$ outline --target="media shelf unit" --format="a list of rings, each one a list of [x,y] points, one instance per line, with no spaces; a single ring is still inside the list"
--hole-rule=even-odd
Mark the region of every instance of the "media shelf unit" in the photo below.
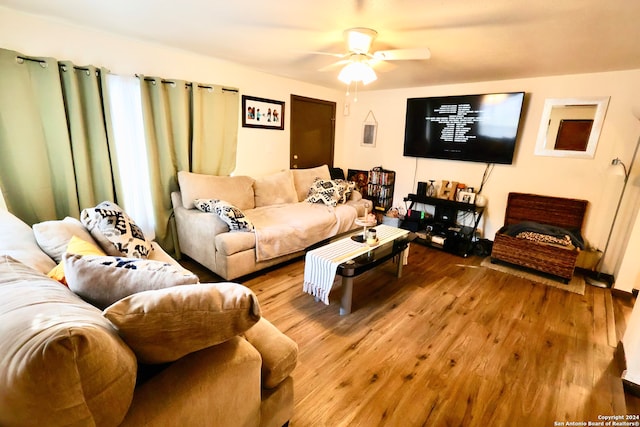
[[[414,206],[417,204],[434,206],[435,214],[431,217],[427,218],[423,221],[419,221],[420,227],[417,231],[418,236],[414,242],[446,251],[464,257],[469,256],[473,251],[475,233],[485,208],[469,203],[414,194],[410,194],[403,200],[410,203],[408,210],[414,210]],[[466,212],[473,216],[472,226],[458,224],[459,212]],[[413,219],[407,218],[400,227],[407,229]]]
[[[369,170],[368,177],[367,196],[373,203],[374,212],[382,215],[393,206],[393,200],[396,171],[386,170],[381,167],[377,167]]]

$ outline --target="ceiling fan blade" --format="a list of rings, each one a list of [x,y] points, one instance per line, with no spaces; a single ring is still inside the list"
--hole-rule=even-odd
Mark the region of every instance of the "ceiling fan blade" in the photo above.
[[[430,50],[427,48],[408,48],[406,49],[397,49],[378,51],[373,53],[373,57],[377,59],[389,61],[390,60],[422,60],[429,59],[431,56]]]
[[[376,70],[382,72],[387,72],[397,68],[397,65],[386,61],[374,58],[373,58],[369,60],[370,65]]]
[[[342,53],[335,53],[319,51],[308,51],[306,52],[310,54],[321,55],[330,56],[340,58],[342,58],[346,56],[346,54]]]
[[[333,63],[323,67],[318,70],[318,71],[322,72],[326,71],[330,71],[343,65],[347,64],[352,61],[345,59]]]

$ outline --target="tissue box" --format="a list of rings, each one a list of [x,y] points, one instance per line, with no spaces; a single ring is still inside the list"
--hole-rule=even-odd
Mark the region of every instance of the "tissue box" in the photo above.
[[[382,218],[382,222],[383,224],[399,228],[400,227],[401,219],[396,217],[383,216]]]

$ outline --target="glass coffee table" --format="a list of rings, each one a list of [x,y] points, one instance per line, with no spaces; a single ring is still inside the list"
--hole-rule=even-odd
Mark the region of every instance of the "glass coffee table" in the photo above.
[[[340,307],[340,315],[345,315],[351,313],[353,286],[353,279],[361,274],[397,257],[396,279],[402,276],[402,268],[407,259],[409,244],[417,237],[414,233],[401,229],[382,224],[369,228],[374,228],[378,237],[378,242],[372,245],[362,242],[363,229],[361,228],[340,234],[315,244],[306,249],[305,268],[305,289],[307,285],[307,277],[312,276],[306,269],[311,268],[325,268],[335,268],[335,275],[342,276],[342,293]],[[328,305],[328,294],[334,278],[333,271],[328,271],[319,275],[324,279],[323,299]],[[335,255],[326,255],[331,247],[342,248]],[[316,257],[321,255],[325,258],[319,262],[315,259],[309,259],[310,253]],[[317,300],[321,299],[318,293],[308,292],[315,296]]]

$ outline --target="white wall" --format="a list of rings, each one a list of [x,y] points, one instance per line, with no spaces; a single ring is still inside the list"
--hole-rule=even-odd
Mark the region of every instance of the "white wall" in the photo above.
[[[276,77],[225,61],[138,40],[130,39],[0,7],[0,47],[17,51],[25,55],[54,57],[59,60],[70,60],[79,66],[89,64],[106,67],[114,74],[132,75],[140,74],[237,87],[242,94],[277,100],[285,102],[285,131],[241,127],[239,121],[238,149],[236,174],[261,175],[289,168],[289,142],[290,94],[338,102],[338,111],[342,111],[343,92],[329,89],[294,80]],[[336,126],[336,152],[340,152],[340,139],[343,121],[339,120]]]
[[[350,102],[350,115],[342,115],[345,99],[344,92],[273,76],[220,60],[137,40],[128,39],[0,7],[0,47],[35,56],[46,56],[70,60],[79,65],[90,64],[106,67],[116,74],[139,74],[234,86],[243,94],[285,101],[285,131],[239,128],[237,174],[261,175],[287,168],[289,164],[289,141],[290,95],[294,94],[337,102],[335,165],[345,168],[367,169],[379,165],[398,171],[394,203],[401,206],[404,195],[415,191],[417,181],[448,179],[478,187],[486,165],[466,162],[407,158],[402,156],[406,99],[410,97],[469,94],[508,91],[526,91],[527,95],[520,139],[513,166],[496,165],[483,191],[488,199],[488,207],[481,226],[486,237],[491,238],[502,224],[507,192],[517,191],[588,199],[590,203],[585,230],[586,238],[600,249],[604,246],[623,179],[610,165],[611,158],[618,157],[629,163],[640,128],[630,111],[640,98],[640,70],[414,88],[383,91],[360,91],[357,102]],[[543,105],[546,98],[577,97],[582,96],[611,96],[601,136],[594,159],[568,159],[533,155]],[[611,271],[620,263],[632,220],[636,215],[639,202],[637,185],[629,185],[609,253],[604,270]],[[360,143],[363,122],[370,110],[378,122],[376,148],[362,147]],[[636,167],[630,182],[637,182],[640,167]],[[390,74],[379,78],[393,78]]]
[[[610,165],[612,158],[619,157],[629,165],[640,130],[640,124],[631,113],[633,105],[640,102],[640,70],[538,78],[364,92],[359,93],[359,101],[350,105],[350,115],[345,125],[345,148],[350,168],[365,169],[378,165],[397,171],[397,180],[395,190],[395,205],[404,205],[402,199],[407,194],[416,192],[417,182],[431,179],[457,181],[478,188],[486,165],[469,162],[402,157],[406,103],[406,99],[412,97],[476,94],[499,92],[526,91],[525,107],[521,131],[513,165],[496,165],[483,191],[489,201],[482,226],[486,238],[493,239],[496,231],[503,225],[507,194],[512,191],[585,199],[590,202],[584,231],[586,239],[600,249],[604,247],[623,182],[622,170]],[[535,156],[534,151],[545,98],[567,98],[609,96],[610,100],[600,139],[593,159],[575,159]],[[616,226],[617,232],[610,245],[604,271],[613,270],[626,243],[630,223],[637,208],[633,200],[638,200],[638,187],[630,184]],[[362,124],[370,110],[379,121],[376,148],[360,146]],[[640,167],[636,167],[630,182],[640,173]]]

